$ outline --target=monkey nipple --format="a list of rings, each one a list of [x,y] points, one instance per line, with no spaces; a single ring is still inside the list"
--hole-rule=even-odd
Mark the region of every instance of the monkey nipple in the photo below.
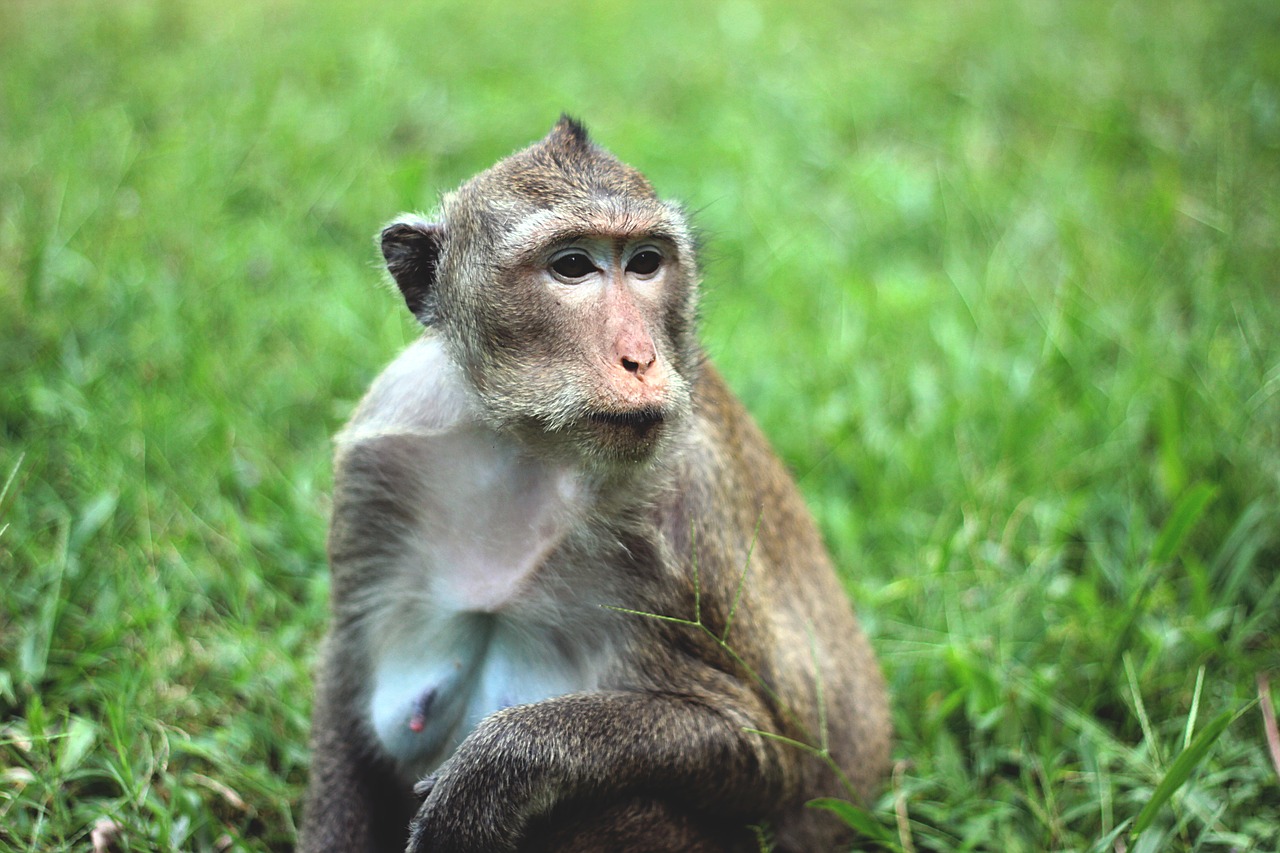
[[[436,697],[436,688],[432,687],[423,692],[414,702],[413,710],[408,723],[409,729],[415,733],[420,733],[425,730],[426,718]]]

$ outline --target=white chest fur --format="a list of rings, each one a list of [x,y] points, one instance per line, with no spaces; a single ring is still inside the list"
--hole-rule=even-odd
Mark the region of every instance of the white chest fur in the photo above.
[[[394,453],[395,463],[378,483],[358,486],[411,507],[406,521],[387,533],[396,547],[379,549],[377,593],[363,601],[372,666],[368,697],[369,720],[379,740],[409,774],[426,774],[447,757],[482,718],[502,708],[596,687],[609,652],[601,590],[559,573],[545,562],[581,516],[584,489],[576,472],[524,457],[514,445],[475,422],[466,390],[450,360],[435,341],[425,340],[410,347],[376,382],[347,429],[338,438],[340,454],[358,447],[362,454]],[[358,487],[339,481],[338,489]]]

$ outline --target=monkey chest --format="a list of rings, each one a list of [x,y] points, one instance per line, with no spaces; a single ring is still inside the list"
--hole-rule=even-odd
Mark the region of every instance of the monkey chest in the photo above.
[[[408,776],[428,773],[441,763],[483,718],[506,707],[597,687],[610,651],[602,591],[575,575],[571,560],[555,556],[577,516],[577,484],[563,471],[526,462],[478,430],[461,430],[445,435],[381,440],[381,449],[413,462],[396,468],[404,492],[396,503],[413,507],[413,518],[397,532],[397,547],[376,543],[378,581],[365,609],[371,667],[367,711],[372,731]]]

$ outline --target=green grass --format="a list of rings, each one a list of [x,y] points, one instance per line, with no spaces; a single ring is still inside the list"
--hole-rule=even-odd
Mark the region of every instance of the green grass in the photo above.
[[[118,821],[128,850],[284,850],[292,844],[306,769],[311,667],[327,611],[324,553],[330,438],[375,372],[414,334],[398,299],[381,285],[371,234],[399,210],[430,207],[440,192],[546,131],[562,108],[583,117],[600,140],[694,210],[708,240],[704,335],[712,354],[800,478],[879,650],[894,694],[897,773],[877,811],[891,842],[919,850],[1280,850],[1280,785],[1263,737],[1257,676],[1280,680],[1280,7],[1273,2],[806,2],[648,3],[397,4],[125,0],[119,3],[8,3],[0,7],[0,477],[0,723],[0,850],[85,850],[97,819]]]

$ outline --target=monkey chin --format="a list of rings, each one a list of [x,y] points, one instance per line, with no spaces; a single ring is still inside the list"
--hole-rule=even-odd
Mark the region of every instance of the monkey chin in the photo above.
[[[606,462],[625,466],[643,464],[653,458],[671,431],[671,425],[664,409],[655,406],[623,411],[593,411],[586,416],[577,431],[580,444],[586,444],[594,458]]]

